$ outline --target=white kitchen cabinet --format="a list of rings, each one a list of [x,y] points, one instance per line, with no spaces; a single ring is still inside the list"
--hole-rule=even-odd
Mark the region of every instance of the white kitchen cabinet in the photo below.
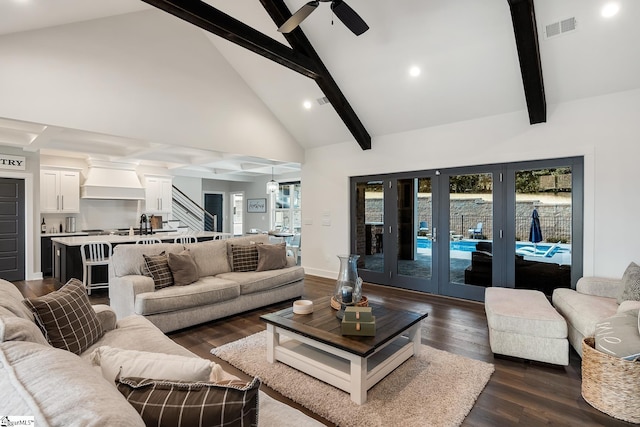
[[[41,169],[40,174],[40,198],[41,212],[46,213],[78,213],[80,210],[80,171],[67,170]]]
[[[172,177],[145,175],[146,208],[145,213],[172,213]]]

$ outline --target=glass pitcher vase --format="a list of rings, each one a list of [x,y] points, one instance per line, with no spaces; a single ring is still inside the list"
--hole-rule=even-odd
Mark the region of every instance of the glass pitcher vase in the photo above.
[[[349,255],[338,255],[340,262],[340,268],[333,296],[336,301],[341,304],[343,310],[344,310],[344,306],[355,305],[361,301],[362,297],[362,279],[358,277],[357,266],[357,261],[360,256],[355,254]]]

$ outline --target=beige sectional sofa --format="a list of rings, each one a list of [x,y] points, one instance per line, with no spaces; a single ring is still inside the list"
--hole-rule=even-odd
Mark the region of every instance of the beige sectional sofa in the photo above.
[[[50,345],[36,324],[33,313],[23,303],[23,297],[13,284],[0,279],[0,387],[2,397],[0,401],[0,415],[10,417],[34,417],[36,426],[115,426],[124,427],[145,425],[139,414],[114,385],[109,383],[90,359],[91,352],[101,346],[158,353],[161,359],[170,355],[181,356],[203,360],[174,342],[142,316],[130,316],[116,321],[115,313],[106,305],[93,306],[104,334],[79,355]],[[258,394],[258,426],[316,426],[323,425],[299,411],[273,399],[261,391]]]
[[[110,304],[119,318],[134,314],[142,315],[164,332],[172,331],[213,320],[289,299],[293,299],[302,295],[304,272],[303,267],[297,266],[294,257],[288,256],[285,268],[263,271],[250,271],[242,272],[232,271],[231,245],[268,244],[268,235],[255,235],[222,240],[217,240],[188,244],[120,245],[115,247],[110,266],[109,289]],[[145,262],[143,255],[156,255],[162,252],[178,254],[187,248],[197,266],[199,280],[186,286],[171,286],[155,290],[154,279],[143,274]]]
[[[596,324],[603,320],[621,312],[640,308],[640,301],[622,301],[619,305],[617,299],[622,291],[623,283],[622,279],[595,277],[582,277],[577,283],[575,290],[563,288],[555,289],[552,296],[552,302],[555,309],[566,319],[568,330],[568,340],[573,347],[582,357],[582,342],[585,337],[594,336],[596,329]]]

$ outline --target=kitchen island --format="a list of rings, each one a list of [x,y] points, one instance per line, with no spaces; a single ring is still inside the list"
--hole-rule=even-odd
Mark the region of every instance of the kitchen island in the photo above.
[[[175,232],[162,232],[141,236],[137,235],[131,236],[114,235],[75,236],[57,237],[51,238],[53,253],[53,277],[57,279],[62,283],[66,283],[69,279],[74,278],[82,280],[82,273],[83,269],[80,251],[80,246],[85,243],[92,242],[109,242],[113,246],[120,244],[134,244],[141,238],[156,238],[164,242],[173,242],[175,238],[186,234]],[[196,237],[198,241],[202,241],[218,239],[223,239],[233,236],[229,233],[203,231],[188,234]],[[108,271],[105,267],[101,269],[94,266],[93,277],[93,282],[108,282]]]

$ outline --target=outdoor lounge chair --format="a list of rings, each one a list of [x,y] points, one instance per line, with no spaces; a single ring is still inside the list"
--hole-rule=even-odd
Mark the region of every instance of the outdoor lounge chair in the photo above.
[[[559,244],[555,244],[551,246],[544,252],[538,251],[536,247],[532,246],[528,246],[516,249],[516,254],[524,256],[541,257],[547,258],[553,256],[560,248]]]
[[[482,236],[483,228],[483,224],[482,222],[478,222],[476,226],[476,228],[472,228],[468,230],[468,232],[471,238],[475,239],[476,238],[481,238]]]
[[[428,222],[426,221],[421,221],[419,224],[419,231],[428,231]]]

